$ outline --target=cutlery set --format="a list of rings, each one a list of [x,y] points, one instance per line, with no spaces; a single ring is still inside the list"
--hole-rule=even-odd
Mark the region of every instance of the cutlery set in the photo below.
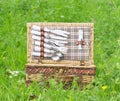
[[[54,61],[60,60],[60,58],[64,56],[64,54],[68,53],[67,52],[67,48],[66,46],[68,43],[68,38],[70,34],[71,33],[61,30],[53,30],[49,29],[46,27],[43,28],[39,26],[33,25],[31,29],[32,39],[35,41],[32,43],[34,47],[33,50],[34,50],[31,54],[33,55],[31,56],[47,57],[53,59],[51,60],[56,60]]]

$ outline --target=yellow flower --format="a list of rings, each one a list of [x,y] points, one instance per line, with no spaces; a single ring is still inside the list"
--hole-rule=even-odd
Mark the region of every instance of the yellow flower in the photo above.
[[[107,88],[107,86],[102,86],[102,90],[106,90]]]

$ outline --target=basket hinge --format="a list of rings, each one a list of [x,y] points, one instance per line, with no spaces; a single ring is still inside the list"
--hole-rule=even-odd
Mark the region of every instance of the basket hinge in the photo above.
[[[84,61],[80,61],[80,66],[85,66],[85,62]]]

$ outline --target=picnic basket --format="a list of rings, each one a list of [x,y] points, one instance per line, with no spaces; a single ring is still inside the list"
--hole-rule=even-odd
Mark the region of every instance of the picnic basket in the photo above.
[[[72,81],[74,77],[78,77],[78,82],[79,80],[80,85],[85,85],[91,82],[94,78],[95,74],[95,70],[96,66],[94,64],[94,24],[92,23],[61,23],[55,22],[57,23],[50,23],[38,22],[36,23],[27,23],[27,55],[26,74],[26,83],[29,84],[34,81],[41,82],[42,78],[44,78],[44,80],[48,80],[50,78],[57,78],[58,81],[61,80],[64,82],[72,82]],[[61,59],[57,61],[50,58],[46,58],[44,54],[44,39],[40,40],[39,41],[43,44],[43,48],[39,53],[43,54],[39,56],[33,56],[32,53],[34,50],[35,45],[35,41],[36,40],[32,39],[33,34],[31,33],[32,27],[33,26],[38,26],[41,28],[40,31],[44,37],[44,28],[46,28],[46,27],[52,30],[60,30],[65,31],[70,33],[69,37],[67,38],[68,44],[64,47],[67,47],[67,52]],[[81,40],[79,40],[79,35],[80,35],[79,31],[82,31],[83,33],[83,39]],[[41,47],[41,46],[42,45],[38,46]]]

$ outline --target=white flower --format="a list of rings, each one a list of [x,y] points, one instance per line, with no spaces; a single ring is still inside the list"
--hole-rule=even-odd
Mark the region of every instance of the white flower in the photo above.
[[[8,70],[9,75],[10,73],[9,78],[13,78],[14,76],[18,76],[20,72],[21,71],[14,71]]]

